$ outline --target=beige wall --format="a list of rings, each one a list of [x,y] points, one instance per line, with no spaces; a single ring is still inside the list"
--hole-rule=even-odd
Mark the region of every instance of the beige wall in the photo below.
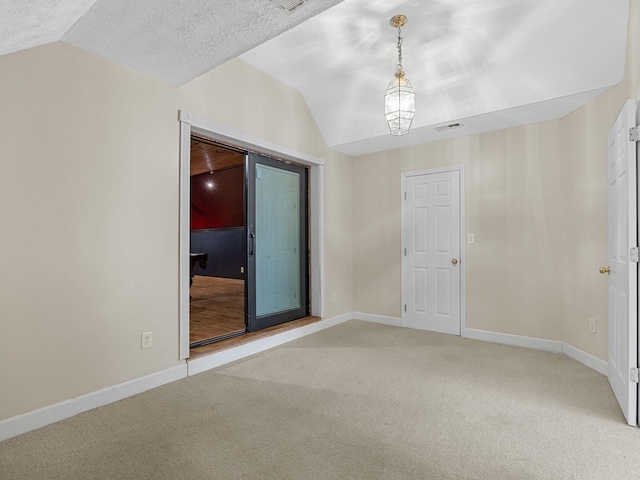
[[[464,165],[466,181],[466,232],[475,234],[475,244],[466,246],[467,328],[564,341],[602,359],[607,359],[607,280],[596,271],[606,260],[606,142],[608,131],[626,98],[634,98],[640,81],[640,24],[640,1],[632,0],[626,76],[620,84],[562,120],[533,125],[358,157],[354,159],[354,253],[354,307],[356,311],[394,317],[401,317],[401,217],[401,173],[454,165]],[[588,318],[598,320],[598,333],[588,332]]]
[[[625,100],[636,98],[640,80],[640,0],[631,0],[630,20],[625,75],[620,84],[562,120],[562,133],[568,140],[562,144],[562,168],[568,191],[566,197],[566,244],[563,282],[565,303],[564,314],[564,341],[606,360],[608,354],[606,277],[595,273],[598,267],[606,265],[606,245],[607,241],[606,222],[606,171],[604,164],[607,153],[607,135]],[[586,324],[588,318],[597,318],[599,332],[595,335],[589,333]]]
[[[355,273],[354,307],[358,311],[394,317],[401,317],[401,216],[401,173],[464,164],[466,203],[466,232],[475,234],[475,244],[466,247],[467,327],[513,334],[560,340],[562,333],[562,301],[560,269],[561,254],[551,246],[564,244],[561,232],[562,220],[557,200],[562,198],[560,181],[553,173],[559,154],[557,123],[548,123],[474,136],[360,157],[354,162],[354,215]]]
[[[326,272],[325,288],[339,293],[337,303],[327,303],[327,316],[352,311],[351,198],[351,159],[328,151],[300,94],[239,61],[232,61],[178,90],[60,42],[26,51],[0,57],[0,215],[2,225],[0,239],[0,420],[178,365],[178,186],[179,108],[292,149],[325,158]],[[153,331],[154,348],[140,350],[140,333]]]

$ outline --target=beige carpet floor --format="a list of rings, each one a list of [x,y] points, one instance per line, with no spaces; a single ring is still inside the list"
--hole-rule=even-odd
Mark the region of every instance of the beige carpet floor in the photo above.
[[[0,443],[0,479],[110,479],[582,479],[640,479],[640,430],[626,425],[605,377],[566,356],[357,321],[351,321],[255,356],[156,389]]]

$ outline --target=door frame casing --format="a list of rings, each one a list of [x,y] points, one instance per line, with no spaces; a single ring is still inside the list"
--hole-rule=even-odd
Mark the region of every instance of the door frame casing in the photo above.
[[[324,193],[324,159],[288,148],[258,137],[253,136],[221,124],[195,116],[179,109],[180,135],[179,171],[179,359],[183,360],[189,358],[189,292],[190,264],[189,260],[190,238],[190,142],[192,133],[200,134],[219,142],[228,144],[276,158],[297,163],[309,167],[309,172],[310,260],[309,283],[311,315],[320,317],[324,316],[324,291],[323,287],[324,273],[324,213],[323,209]]]
[[[401,173],[401,249],[400,253],[401,257],[401,325],[406,328],[406,318],[404,307],[406,304],[404,279],[408,261],[408,257],[404,255],[404,249],[407,243],[405,218],[406,210],[405,194],[406,182],[408,177],[442,173],[447,173],[456,171],[459,173],[460,234],[460,336],[464,338],[467,337],[466,326],[466,290],[465,286],[466,270],[466,256],[465,252],[466,240],[466,230],[465,226],[466,222],[465,209],[465,188],[464,165],[451,166]]]

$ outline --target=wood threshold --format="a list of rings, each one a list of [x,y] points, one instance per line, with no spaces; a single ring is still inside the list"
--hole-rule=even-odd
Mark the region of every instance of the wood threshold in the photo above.
[[[225,350],[249,343],[254,341],[308,325],[320,321],[320,317],[310,316],[271,327],[255,332],[247,333],[230,339],[217,342],[213,344],[191,349],[188,360],[204,357]]]

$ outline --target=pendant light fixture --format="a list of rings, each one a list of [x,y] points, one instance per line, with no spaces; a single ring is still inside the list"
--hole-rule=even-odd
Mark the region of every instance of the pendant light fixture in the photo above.
[[[402,44],[401,27],[405,25],[407,21],[407,17],[403,15],[396,15],[391,19],[390,24],[394,27],[398,29],[398,40],[397,44],[398,54],[398,60],[397,71],[394,78],[389,84],[385,97],[385,114],[391,135],[404,135],[408,133],[415,113],[414,92],[409,81],[405,76],[402,65]]]

